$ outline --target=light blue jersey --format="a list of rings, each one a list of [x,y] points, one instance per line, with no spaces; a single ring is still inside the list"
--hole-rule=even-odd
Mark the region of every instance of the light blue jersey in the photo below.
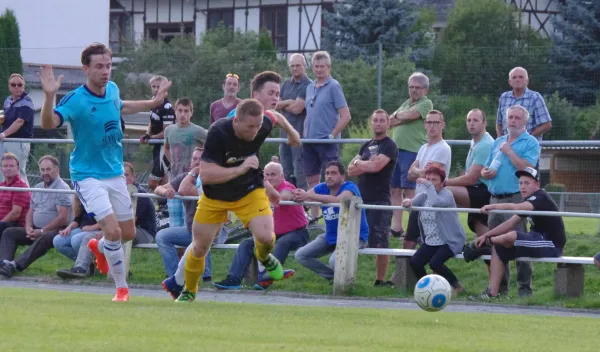
[[[123,105],[117,85],[109,80],[104,96],[99,96],[90,91],[84,84],[68,94],[59,102],[54,111],[61,119],[60,126],[65,122],[71,124],[75,147],[70,157],[70,172],[72,181],[81,181],[87,178],[106,179],[123,175],[123,151],[121,142],[123,135],[120,120],[120,111]]]

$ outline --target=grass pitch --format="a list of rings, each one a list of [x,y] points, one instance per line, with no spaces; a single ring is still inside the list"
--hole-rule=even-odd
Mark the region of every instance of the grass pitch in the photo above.
[[[63,292],[29,289],[4,288],[0,293],[0,315],[3,319],[0,347],[0,351],[178,351],[184,350],[199,351],[462,351],[597,351],[600,320],[591,318],[491,314],[408,311],[373,309],[308,307],[223,303],[200,301],[189,304],[178,304],[166,299],[135,297],[127,304],[112,303],[109,295]]]

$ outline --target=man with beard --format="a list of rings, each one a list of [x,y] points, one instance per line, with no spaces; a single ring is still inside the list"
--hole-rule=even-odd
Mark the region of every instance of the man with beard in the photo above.
[[[234,109],[235,109],[241,100],[237,96],[240,90],[239,77],[237,74],[233,74],[229,73],[231,74],[227,74],[224,82],[222,86],[224,93],[224,97],[212,103],[210,107],[210,122],[211,124],[221,118],[225,117]]]
[[[9,279],[17,272],[22,272],[36,260],[46,254],[49,249],[53,248],[53,238],[59,231],[67,226],[72,221],[72,194],[63,194],[40,192],[33,192],[31,198],[31,205],[27,213],[25,221],[25,227],[12,227],[5,230],[0,241],[0,278]],[[45,155],[38,162],[42,182],[38,184],[33,188],[70,190],[69,186],[59,177],[59,162],[54,156]],[[14,260],[18,245],[31,245],[27,250]]]

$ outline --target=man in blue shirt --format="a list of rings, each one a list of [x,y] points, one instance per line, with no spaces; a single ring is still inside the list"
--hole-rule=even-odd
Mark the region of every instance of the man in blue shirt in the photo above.
[[[100,272],[107,274],[109,269],[114,278],[117,289],[113,301],[128,302],[129,295],[124,264],[124,253],[120,242],[134,239],[136,233],[132,205],[124,175],[122,143],[123,131],[120,123],[121,116],[149,110],[162,104],[167,95],[171,82],[166,80],[162,82],[158,91],[153,100],[141,101],[122,101],[117,85],[109,80],[112,68],[112,52],[103,43],[92,43],[83,50],[81,57],[82,68],[88,77],[85,84],[67,94],[54,109],[55,96],[61,85],[62,76],[55,79],[51,65],[42,65],[40,72],[40,81],[45,94],[41,115],[43,129],[59,128],[64,122],[69,122],[72,129],[75,146],[70,158],[70,172],[74,188],[88,214],[94,216],[101,228],[104,237],[100,241],[93,239],[87,245],[96,257],[96,263]]]
[[[517,171],[522,171],[529,167],[534,167],[538,161],[540,153],[539,141],[525,130],[529,116],[528,110],[519,105],[513,105],[507,109],[507,126],[508,134],[500,137],[494,141],[490,154],[480,175],[488,182],[488,189],[491,195],[490,204],[509,203],[519,203],[523,201],[519,186],[519,180],[514,176]],[[532,294],[531,286],[532,272],[531,262],[517,262],[517,281],[519,285],[518,292],[519,296],[527,296]],[[488,226],[491,231],[510,218],[512,214],[489,213]],[[506,266],[505,275],[500,287],[500,294],[507,293],[510,280],[509,266]],[[526,223],[524,219],[515,226],[514,231],[526,232]],[[475,248],[473,241],[468,247]]]
[[[322,206],[322,211],[326,226],[326,232],[295,252],[295,259],[302,265],[328,280],[333,280],[334,275],[335,255],[335,251],[337,240],[338,227],[339,207],[327,206]],[[326,181],[317,185],[307,192],[301,189],[295,189],[293,200],[297,202],[312,201],[324,203],[339,203],[342,198],[361,195],[356,184],[350,181],[345,181],[345,170],[343,165],[338,161],[333,161],[328,163],[325,173],[325,177]],[[361,222],[360,231],[359,248],[364,248],[368,240],[369,230],[366,217],[365,210],[361,209]],[[322,263],[318,258],[333,252],[329,259],[329,266]]]

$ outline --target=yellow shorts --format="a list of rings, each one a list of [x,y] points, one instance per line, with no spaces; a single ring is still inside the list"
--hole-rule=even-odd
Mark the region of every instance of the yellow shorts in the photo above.
[[[258,188],[242,198],[236,201],[230,202],[208,198],[203,193],[200,197],[194,218],[194,221],[200,224],[209,224],[222,223],[227,220],[227,212],[232,211],[241,222],[246,226],[254,218],[260,216],[272,216],[272,212],[269,200],[267,196],[265,188]]]

